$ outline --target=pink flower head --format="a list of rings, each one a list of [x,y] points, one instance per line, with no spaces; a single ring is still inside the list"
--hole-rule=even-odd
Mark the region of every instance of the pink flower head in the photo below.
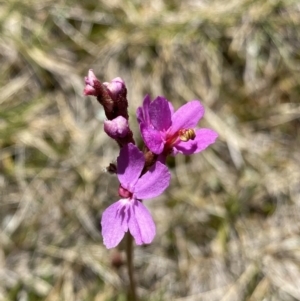
[[[195,129],[197,124],[204,114],[204,108],[198,100],[191,101],[182,106],[175,112],[172,104],[163,97],[157,97],[152,103],[148,95],[144,98],[143,106],[137,109],[137,117],[144,142],[151,151],[156,154],[173,154],[182,153],[187,155],[197,153],[207,148],[210,144],[214,143],[218,135],[214,130],[204,128],[200,129]]]
[[[102,227],[102,232],[104,243],[107,248],[112,248],[118,245],[125,233],[129,230],[131,234],[134,238],[137,245],[146,244],[151,243],[155,235],[155,225],[149,212],[140,200],[155,197],[159,195],[168,187],[170,180],[170,174],[167,167],[160,162],[156,162],[145,174],[140,177],[142,171],[144,167],[145,160],[142,152],[134,145],[130,143],[123,147],[117,160],[117,175],[120,182],[119,193],[121,199],[110,206],[103,212],[101,223]]]

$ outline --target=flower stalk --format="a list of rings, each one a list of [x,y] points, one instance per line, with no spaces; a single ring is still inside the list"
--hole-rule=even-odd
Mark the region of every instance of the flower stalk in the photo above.
[[[132,235],[128,232],[127,232],[125,237],[126,241],[126,261],[128,274],[129,282],[129,289],[127,295],[127,300],[134,301],[138,301],[138,299],[136,291],[136,285],[134,275],[133,256],[133,239]]]

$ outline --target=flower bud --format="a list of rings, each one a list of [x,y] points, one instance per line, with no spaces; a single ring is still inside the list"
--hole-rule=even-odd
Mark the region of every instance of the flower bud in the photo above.
[[[119,77],[118,77],[114,79],[110,82],[111,83],[105,82],[102,84],[107,88],[108,92],[113,100],[115,101],[119,99],[121,97],[125,97],[126,99],[127,90],[124,81]]]
[[[109,136],[114,139],[122,138],[126,136],[129,132],[129,129],[128,122],[124,117],[120,116],[119,116],[112,120],[106,120],[104,123],[104,130],[107,134]]]
[[[84,89],[84,95],[88,95],[97,96],[97,91],[96,86],[98,85],[99,81],[96,77],[92,69],[90,69],[86,78],[85,76],[85,83],[86,85]]]

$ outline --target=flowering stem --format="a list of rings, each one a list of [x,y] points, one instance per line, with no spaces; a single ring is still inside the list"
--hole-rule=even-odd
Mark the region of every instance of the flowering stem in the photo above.
[[[134,277],[133,264],[133,239],[132,235],[128,232],[126,234],[126,249],[127,265],[129,280],[129,289],[127,299],[129,301],[138,301],[138,299],[136,293],[136,289]]]

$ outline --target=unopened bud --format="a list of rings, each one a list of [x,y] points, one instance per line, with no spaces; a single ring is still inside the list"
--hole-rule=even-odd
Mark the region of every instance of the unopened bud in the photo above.
[[[110,82],[111,83],[105,82],[102,84],[107,88],[108,92],[113,100],[115,101],[119,99],[121,96],[121,98],[124,97],[126,98],[127,90],[124,81],[119,77],[118,77],[114,79]]]
[[[86,85],[84,89],[84,95],[88,95],[97,96],[97,92],[96,87],[99,82],[99,81],[95,75],[92,69],[90,69],[86,78],[85,76],[85,83]]]
[[[116,164],[112,163],[110,163],[109,166],[104,169],[104,172],[107,172],[111,174],[116,174],[117,172],[117,168]]]
[[[106,120],[104,123],[104,130],[107,134],[109,136],[114,139],[122,138],[126,136],[128,134],[129,130],[128,122],[124,117],[120,116],[119,116],[112,120]]]

